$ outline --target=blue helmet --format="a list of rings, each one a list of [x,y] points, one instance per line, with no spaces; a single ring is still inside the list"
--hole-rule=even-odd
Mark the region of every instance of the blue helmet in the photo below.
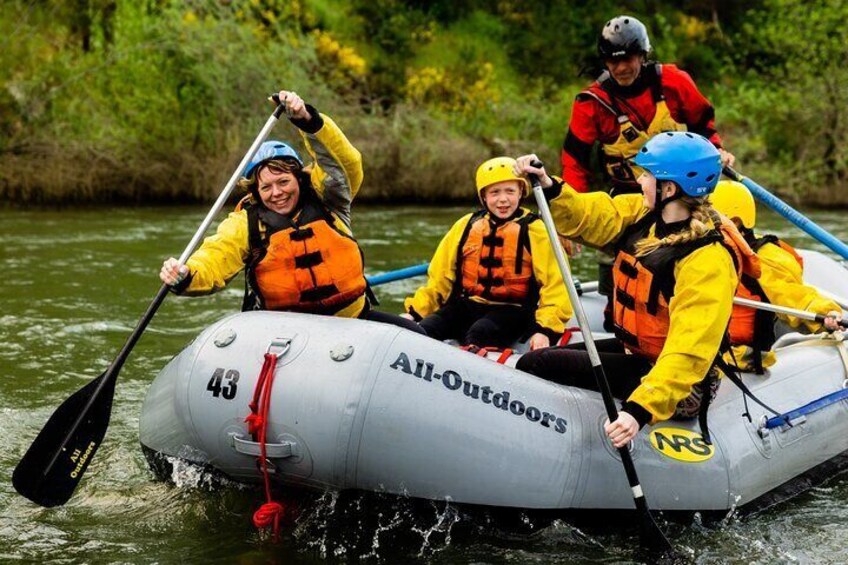
[[[243,177],[249,177],[258,167],[267,162],[274,159],[291,159],[297,162],[302,169],[303,162],[296,151],[289,145],[280,141],[270,140],[263,143],[257,151],[243,172]]]
[[[713,144],[701,135],[688,132],[663,132],[650,139],[631,160],[637,166],[647,170],[659,180],[674,181],[686,195],[693,197],[703,197],[713,192],[720,178],[722,167],[719,152]]]

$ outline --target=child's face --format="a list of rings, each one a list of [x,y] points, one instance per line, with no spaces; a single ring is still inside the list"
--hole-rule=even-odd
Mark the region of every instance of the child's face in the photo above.
[[[520,182],[516,180],[509,180],[493,184],[485,188],[483,194],[484,202],[487,209],[491,214],[500,219],[506,219],[511,217],[518,208],[522,194],[522,188]]]

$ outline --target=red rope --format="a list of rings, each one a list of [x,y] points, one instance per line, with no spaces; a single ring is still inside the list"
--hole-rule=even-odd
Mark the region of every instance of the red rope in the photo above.
[[[264,363],[255,387],[253,400],[249,405],[251,412],[245,419],[249,432],[260,445],[260,456],[258,460],[264,481],[266,501],[253,515],[253,524],[259,529],[273,525],[273,538],[275,542],[279,539],[280,518],[285,514],[285,507],[272,499],[270,483],[270,475],[267,468],[266,445],[267,426],[269,419],[271,392],[277,359],[277,355],[272,353],[266,353]]]

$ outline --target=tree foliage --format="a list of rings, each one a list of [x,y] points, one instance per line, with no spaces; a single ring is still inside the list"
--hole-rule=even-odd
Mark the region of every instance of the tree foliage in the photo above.
[[[226,0],[8,0],[0,17],[0,189],[12,201],[103,198],[205,198],[249,140],[262,114],[264,94],[284,86],[293,87],[333,115],[345,115],[346,128],[365,154],[367,181],[363,196],[439,198],[455,192],[422,184],[434,167],[466,182],[477,161],[495,154],[533,150],[555,163],[574,96],[599,71],[595,47],[598,31],[609,18],[624,12],[640,18],[649,28],[656,58],[685,68],[716,104],[719,128],[743,169],[771,184],[822,202],[848,202],[837,189],[848,184],[845,128],[848,86],[842,25],[848,18],[844,0],[755,0],[745,3],[722,0],[601,0],[591,3],[538,0]],[[62,170],[59,180],[33,164],[47,160]]]

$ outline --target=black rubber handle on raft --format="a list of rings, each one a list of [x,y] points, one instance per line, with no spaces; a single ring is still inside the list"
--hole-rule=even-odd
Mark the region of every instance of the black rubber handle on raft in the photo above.
[[[276,118],[279,119],[285,111],[285,105],[283,101],[279,98],[279,93],[273,93],[268,96],[268,100],[275,104],[277,106],[273,113]]]

